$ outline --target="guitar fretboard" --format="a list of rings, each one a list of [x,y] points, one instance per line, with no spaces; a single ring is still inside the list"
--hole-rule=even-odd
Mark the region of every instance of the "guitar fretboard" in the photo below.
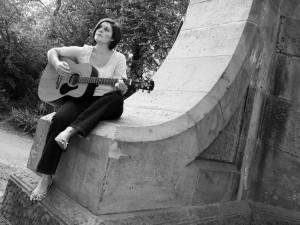
[[[118,83],[119,79],[111,78],[106,78],[90,77],[80,77],[78,83],[87,83],[100,84],[109,85],[113,85],[117,83]],[[125,83],[127,82],[125,81],[124,81]]]

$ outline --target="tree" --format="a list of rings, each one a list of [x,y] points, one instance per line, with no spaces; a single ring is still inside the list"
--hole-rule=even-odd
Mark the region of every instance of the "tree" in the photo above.
[[[92,44],[93,39],[90,35],[96,23],[105,16],[118,20],[122,26],[123,38],[117,49],[126,55],[128,68],[128,77],[139,79],[154,73],[166,56],[173,45],[180,20],[184,15],[189,0],[178,1],[174,0],[150,0],[146,1],[140,0],[86,0],[82,1],[72,0],[53,0],[46,3],[42,0],[1,0],[0,5],[0,91],[6,90],[6,94],[13,102],[17,101],[19,109],[30,108],[29,115],[40,111],[41,103],[37,96],[37,88],[40,75],[47,63],[46,53],[51,47],[62,46]],[[126,96],[126,98],[136,91],[132,87]]]
[[[42,67],[40,54],[35,54],[43,49],[42,44],[44,42],[38,42],[41,36],[34,31],[36,20],[25,10],[30,6],[30,2],[19,1],[15,0],[5,0],[0,3],[1,12],[0,17],[0,52],[1,50],[0,59],[0,89],[6,89],[12,99],[19,99],[31,93],[30,89],[33,89],[35,85],[35,79],[37,79]]]
[[[127,54],[129,68],[130,68],[128,76],[134,79],[143,79],[143,76],[151,76],[158,68],[167,55],[174,42],[179,24],[180,21],[184,15],[188,4],[188,0],[176,1],[173,0],[155,1],[129,0],[127,1],[114,1],[108,13],[109,17],[114,17],[120,20],[124,33],[123,41],[120,46],[121,51]],[[130,88],[126,95],[127,98],[136,91]],[[122,7],[115,7],[116,11],[112,6],[115,5],[119,5]]]
[[[61,11],[55,10],[56,17],[55,18],[60,26],[52,26],[50,38],[54,38],[63,45],[80,45],[93,42],[90,35],[94,25],[101,19],[105,17],[113,18],[121,23],[123,32],[123,38],[117,49],[126,55],[128,67],[128,77],[135,79],[143,79],[143,76],[151,76],[157,69],[167,55],[173,44],[180,21],[184,15],[188,4],[188,0],[184,0],[180,1],[172,0],[155,1],[131,0],[124,1],[120,0],[94,0],[86,1],[67,0],[58,2],[56,9],[61,8]],[[126,96],[128,97],[135,92],[134,88],[130,88]]]

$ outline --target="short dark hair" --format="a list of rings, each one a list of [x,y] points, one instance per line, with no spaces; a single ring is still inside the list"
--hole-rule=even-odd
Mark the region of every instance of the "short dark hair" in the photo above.
[[[95,35],[96,31],[103,22],[107,22],[111,24],[112,26],[112,37],[113,41],[110,43],[108,47],[110,50],[116,47],[120,41],[122,36],[120,24],[113,20],[114,19],[107,18],[103,18],[105,19],[101,19],[96,25],[94,29],[92,34],[92,38],[93,38],[95,44]]]

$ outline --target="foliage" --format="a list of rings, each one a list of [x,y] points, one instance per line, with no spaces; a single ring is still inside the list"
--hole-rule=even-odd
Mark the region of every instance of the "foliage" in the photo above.
[[[33,110],[26,108],[25,110],[21,109],[12,108],[11,113],[11,115],[9,121],[17,127],[21,129],[25,132],[30,133],[34,133],[35,131],[37,122],[40,117],[40,116],[38,113]]]
[[[95,24],[104,17],[110,17],[119,21],[122,26],[123,38],[117,49],[126,55],[128,67],[128,76],[137,79],[153,74],[167,55],[173,43],[178,28],[179,22],[184,15],[189,0],[163,0],[159,1],[151,0],[146,1],[140,0],[86,0],[82,1],[72,0],[1,0],[0,5],[0,92],[5,90],[5,94],[10,100],[19,102],[18,109],[11,109],[13,117],[34,115],[33,120],[40,113],[39,109],[44,104],[37,98],[37,88],[40,75],[47,62],[46,54],[49,49],[55,46],[63,46],[92,44],[91,34]],[[18,124],[25,122],[30,124],[29,118],[23,120],[18,120]],[[47,108],[43,113],[47,113],[53,109]],[[131,90],[127,97],[136,90]]]
[[[120,18],[122,22],[124,30],[129,32],[124,33],[124,43],[120,46],[124,52],[133,53],[133,60],[138,60],[143,61],[142,67],[139,67],[142,71],[134,75],[138,75],[156,70],[157,68],[157,64],[153,63],[152,57],[158,58],[159,60],[163,60],[167,55],[171,47],[172,47],[179,22],[182,17],[187,4],[187,1],[163,1],[149,1],[134,0],[130,1],[124,1],[123,8]],[[181,7],[182,12],[179,11]]]
[[[20,99],[31,94],[32,90],[35,88],[36,84],[35,80],[38,79],[39,74],[45,63],[45,55],[44,57],[40,54],[42,53],[36,54],[38,52],[42,52],[44,48],[42,39],[38,33],[34,31],[35,27],[35,20],[31,18],[34,16],[27,13],[28,6],[30,8],[30,2],[13,0],[5,0],[0,3],[1,12],[0,17],[0,62],[1,66],[0,73],[0,89],[6,89],[12,99]],[[38,99],[34,99],[35,103]]]

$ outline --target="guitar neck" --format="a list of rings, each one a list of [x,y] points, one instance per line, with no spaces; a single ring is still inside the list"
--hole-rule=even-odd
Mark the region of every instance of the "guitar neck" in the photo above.
[[[118,83],[119,79],[113,78],[107,78],[91,77],[80,77],[78,81],[78,83],[87,83],[98,84],[109,85],[113,85],[117,83]],[[126,79],[123,79],[124,83],[127,85],[129,85],[130,81]]]

